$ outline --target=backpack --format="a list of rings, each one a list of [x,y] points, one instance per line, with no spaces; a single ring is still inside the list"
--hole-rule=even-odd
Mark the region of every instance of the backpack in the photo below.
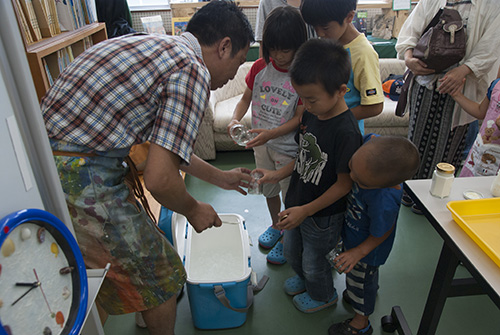
[[[438,73],[457,63],[462,60],[465,55],[466,45],[466,35],[461,16],[456,9],[446,8],[441,8],[428,26],[419,40],[413,51],[413,56],[425,62],[429,69],[433,69]]]

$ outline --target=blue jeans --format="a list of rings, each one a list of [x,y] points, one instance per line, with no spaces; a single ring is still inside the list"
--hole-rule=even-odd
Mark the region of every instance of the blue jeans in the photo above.
[[[323,217],[307,217],[297,228],[285,231],[284,238],[284,254],[288,262],[299,277],[305,281],[306,290],[312,299],[325,302],[329,301],[333,296],[335,291],[333,283],[332,269],[326,258],[327,253],[336,246],[339,239],[342,226],[344,222],[345,213],[340,213],[331,216]]]

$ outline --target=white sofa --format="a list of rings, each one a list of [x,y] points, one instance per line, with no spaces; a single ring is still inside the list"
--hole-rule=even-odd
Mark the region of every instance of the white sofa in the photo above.
[[[211,92],[209,107],[205,113],[204,119],[201,126],[195,148],[195,153],[202,158],[208,160],[216,158],[216,151],[221,151],[244,150],[244,148],[234,143],[231,139],[227,132],[227,126],[231,119],[235,107],[244,92],[246,85],[244,80],[246,75],[254,62],[246,62],[239,69],[235,77],[231,80],[223,87]],[[376,133],[382,135],[388,135],[407,136],[408,128],[408,114],[403,118],[395,116],[394,111],[397,103],[385,97],[384,107],[383,111],[380,115],[365,120],[365,133]],[[405,66],[404,61],[390,58],[380,59],[380,76],[383,81],[391,74],[403,74],[405,70]],[[249,111],[241,121],[249,127],[251,126],[251,112]]]

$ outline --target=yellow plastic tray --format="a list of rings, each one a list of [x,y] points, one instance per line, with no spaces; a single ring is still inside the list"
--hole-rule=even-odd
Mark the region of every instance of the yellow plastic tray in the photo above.
[[[452,201],[448,202],[447,206],[451,213],[454,220],[479,246],[500,268],[500,198],[487,198],[487,199]]]

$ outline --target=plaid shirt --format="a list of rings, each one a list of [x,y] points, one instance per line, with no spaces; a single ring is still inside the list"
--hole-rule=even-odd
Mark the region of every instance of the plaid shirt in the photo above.
[[[43,99],[41,108],[49,137],[100,151],[128,148],[135,144],[148,140],[163,147],[176,154],[186,162],[190,162],[190,158],[203,114],[207,105],[210,92],[210,75],[202,59],[201,48],[195,37],[188,32],[180,36],[134,34],[104,41],[83,53],[62,73]]]

